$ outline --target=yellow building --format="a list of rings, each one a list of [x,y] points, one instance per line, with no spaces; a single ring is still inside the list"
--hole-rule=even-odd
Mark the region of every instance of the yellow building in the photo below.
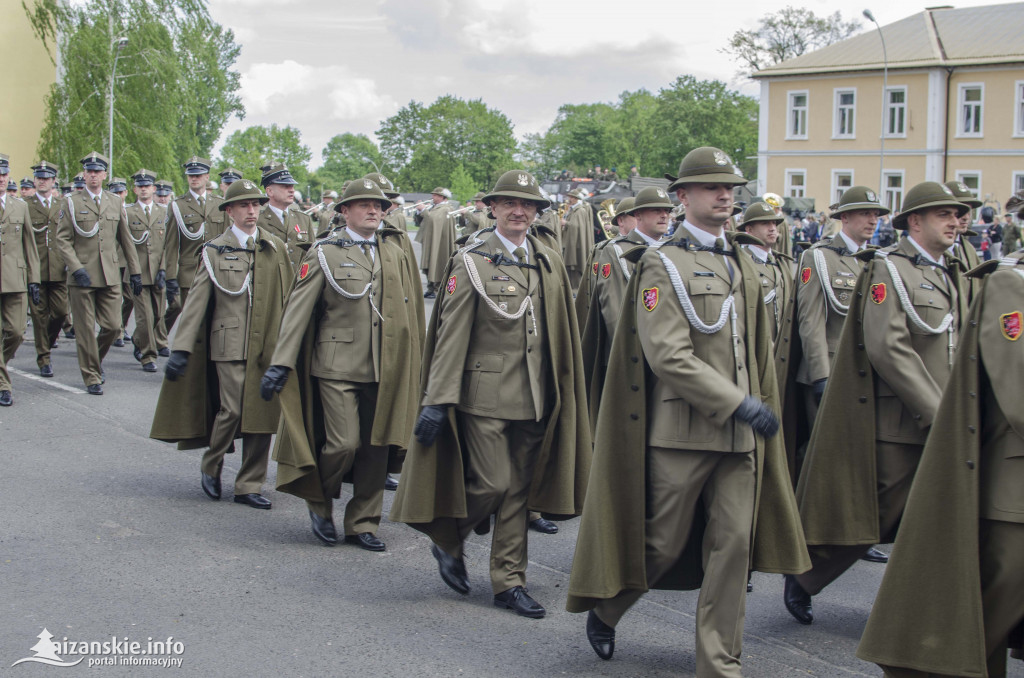
[[[825,211],[849,185],[880,187],[883,202],[898,212],[905,190],[922,181],[961,180],[984,200],[1004,204],[1013,192],[1024,190],[1024,2],[968,8],[933,8],[881,28],[887,50],[888,75],[883,112],[884,53],[878,30],[872,30],[754,73],[761,86],[758,161],[758,192],[772,191],[787,197],[815,198],[817,211]]]
[[[6,67],[4,78],[6,91],[18,95],[5,97],[2,117],[4,124],[0,125],[0,151],[10,156],[10,178],[18,180],[32,173],[30,167],[39,160],[36,154],[45,114],[45,99],[56,80],[56,68],[44,45],[35,35],[20,2],[8,1],[2,3],[4,21],[0,23],[0,42],[4,47]]]

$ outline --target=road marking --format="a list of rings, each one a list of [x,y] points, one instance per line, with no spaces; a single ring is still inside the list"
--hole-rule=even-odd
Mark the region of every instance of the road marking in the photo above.
[[[51,387],[57,388],[75,394],[86,394],[85,390],[79,388],[71,387],[53,380],[53,378],[45,378],[35,374],[29,373],[14,367],[8,367],[8,371],[15,374]]]

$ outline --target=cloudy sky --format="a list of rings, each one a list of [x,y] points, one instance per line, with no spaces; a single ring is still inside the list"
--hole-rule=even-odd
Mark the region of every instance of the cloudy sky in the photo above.
[[[345,131],[373,136],[381,121],[412,100],[429,104],[444,93],[482,101],[510,116],[517,136],[546,130],[562,103],[613,102],[622,91],[645,88],[655,92],[682,74],[719,79],[755,97],[759,89],[751,80],[737,76],[738,64],[720,51],[736,30],[755,27],[760,17],[800,3],[822,16],[841,10],[845,19],[862,19],[861,10],[868,6],[883,26],[941,2],[914,0],[861,0],[865,7],[832,0],[735,0],[728,2],[710,0],[323,0],[209,0],[213,18],[233,30],[242,49],[237,65],[247,117],[229,122],[222,137],[251,125],[275,123],[297,127],[313,153],[313,167],[321,163],[320,152],[329,138]],[[957,0],[957,7],[994,3],[983,0]]]

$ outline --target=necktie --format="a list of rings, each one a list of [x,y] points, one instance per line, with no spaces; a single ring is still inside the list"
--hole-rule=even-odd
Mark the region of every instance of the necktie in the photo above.
[[[148,217],[150,213],[150,207],[151,206],[147,205],[145,206],[144,207],[144,212],[147,218],[149,218]]]
[[[254,238],[251,236],[247,238],[245,246],[248,251],[255,251],[256,248]]]
[[[94,196],[94,200],[97,207],[98,210],[100,206],[100,196]]]
[[[361,249],[368,262],[373,262],[372,247],[367,243],[362,243],[360,246]]]
[[[513,254],[522,265],[527,263],[527,253],[525,248],[521,247],[517,247],[513,252]],[[530,279],[530,271],[526,268],[521,268],[528,284]]]

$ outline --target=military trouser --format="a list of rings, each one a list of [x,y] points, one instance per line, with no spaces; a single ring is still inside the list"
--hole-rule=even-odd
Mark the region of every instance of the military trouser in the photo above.
[[[164,316],[164,337],[172,329],[176,321],[182,310],[188,295],[189,288],[183,286],[179,288],[179,294],[174,297],[174,302],[167,304],[166,310]]]
[[[903,514],[909,492],[922,452],[923,446],[876,441],[876,468],[879,526],[879,538],[883,541],[891,537]],[[874,544],[854,545],[808,545],[813,569],[795,576],[802,589],[811,595],[816,595],[859,560]]]
[[[159,347],[158,342],[160,327],[163,321],[162,313],[163,309],[163,292],[152,285],[144,285],[141,295],[131,297],[135,311],[136,325],[132,337],[132,344],[142,352],[142,364],[156,362]]]
[[[332,517],[332,498],[339,498],[343,478],[350,473],[353,487],[353,496],[346,505],[344,521],[345,534],[349,536],[367,532],[376,534],[381,518],[385,479],[388,463],[388,446],[371,446],[370,441],[378,394],[378,383],[360,383],[320,378],[318,383],[323,406],[326,441],[317,459],[318,468],[325,504],[308,502],[310,510],[323,517]]]
[[[118,286],[94,287],[85,288],[75,285],[69,285],[69,294],[74,324],[79,365],[86,386],[101,383],[102,361],[115,340],[120,336],[120,310],[121,292]],[[97,323],[101,329],[97,335],[95,330]]]
[[[12,391],[12,386],[10,380],[9,374],[2,356],[2,352],[0,352],[0,391]]]
[[[122,329],[125,334],[127,333],[128,322],[134,309],[134,302],[135,296],[132,292],[130,283],[122,282],[122,302],[121,307]]]
[[[645,565],[647,585],[652,587],[677,563],[685,548],[695,519],[698,503],[702,503],[707,515],[702,545],[704,576],[697,603],[696,620],[696,676],[740,676],[742,642],[756,485],[754,453],[706,452],[650,447],[647,454],[647,513],[645,523]],[[644,594],[640,590],[631,589],[620,592],[616,597],[598,602],[594,610],[601,620],[614,627],[626,611]]]
[[[24,340],[27,318],[27,292],[0,293],[0,322],[2,322],[2,347],[4,363],[9,363]]]
[[[234,440],[240,433],[242,416],[244,383],[246,374],[246,361],[215,361],[219,384],[220,409],[216,413],[210,435],[210,447],[202,459],[202,472],[214,477],[220,477],[223,465],[224,455],[234,449]],[[270,448],[271,434],[243,434],[242,463],[235,480],[234,489],[235,495],[259,493],[266,476]]]
[[[68,288],[65,282],[52,281],[40,283],[40,305],[30,304],[37,361],[39,367],[50,364],[50,358],[52,346],[59,336],[68,314]]]

